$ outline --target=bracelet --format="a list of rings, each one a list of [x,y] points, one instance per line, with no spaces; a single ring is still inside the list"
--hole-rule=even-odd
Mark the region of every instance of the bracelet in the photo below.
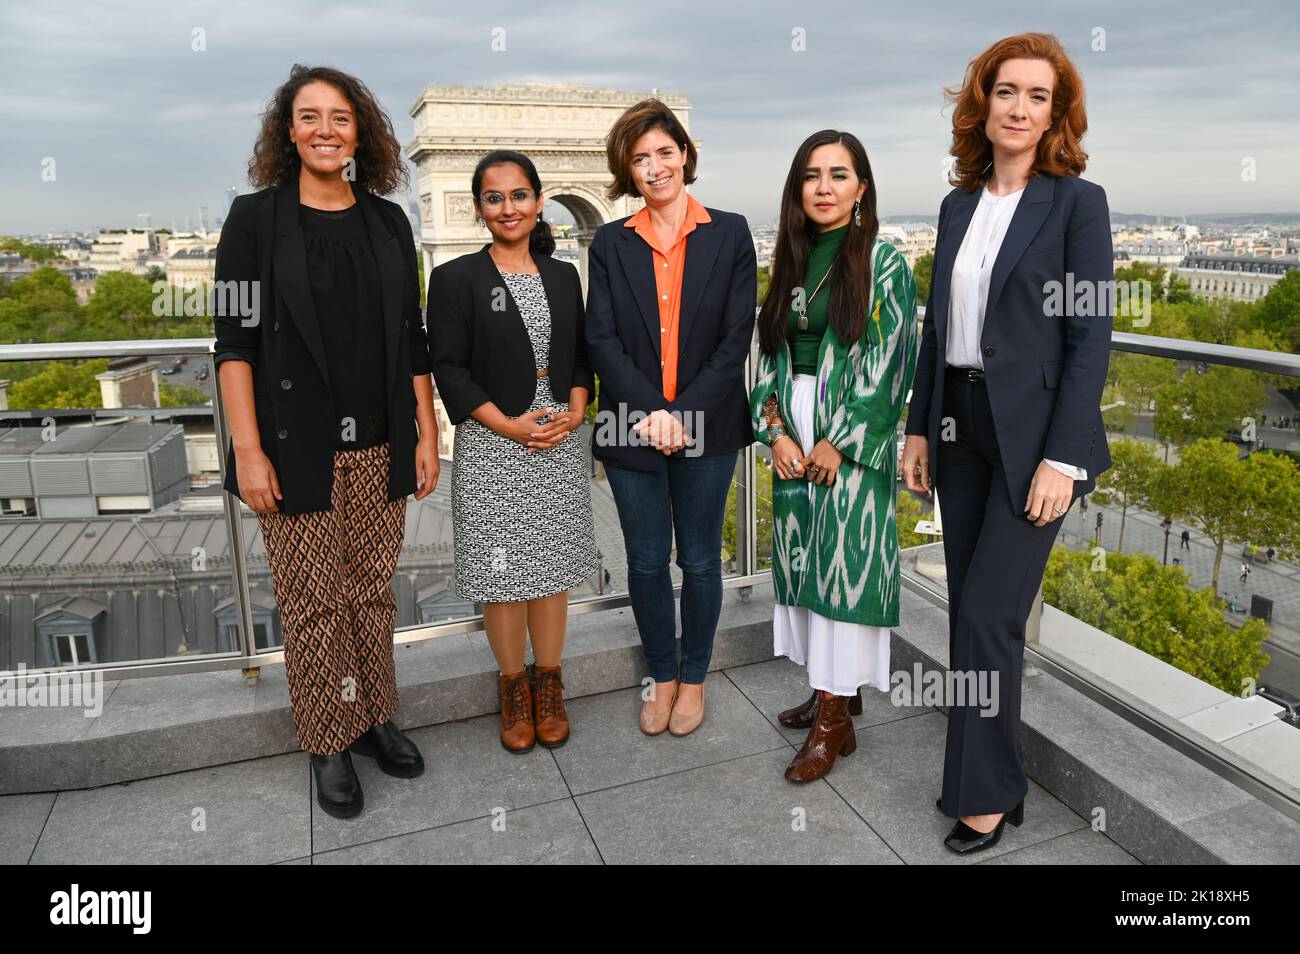
[[[767,429],[770,444],[774,444],[781,437],[787,436],[785,428],[781,425],[769,425]]]

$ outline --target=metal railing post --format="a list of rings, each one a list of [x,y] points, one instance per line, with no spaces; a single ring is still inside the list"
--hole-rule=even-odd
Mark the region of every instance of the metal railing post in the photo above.
[[[244,656],[251,657],[257,654],[245,555],[245,546],[239,500],[223,489],[221,492],[228,533],[227,541],[232,564],[236,598],[239,614],[242,652]],[[223,487],[226,479],[226,452],[229,441],[229,431],[221,391],[218,368],[213,389],[213,412],[220,474]],[[261,669],[245,667],[243,671],[245,678],[251,682],[256,680]]]

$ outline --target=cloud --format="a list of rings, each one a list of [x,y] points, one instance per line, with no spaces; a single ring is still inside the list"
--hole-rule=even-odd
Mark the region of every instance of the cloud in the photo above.
[[[402,143],[411,140],[410,106],[424,85],[499,84],[529,79],[683,93],[690,97],[692,134],[704,142],[697,196],[762,222],[773,217],[790,157],[803,136],[827,125],[849,129],[864,139],[878,177],[882,214],[934,213],[945,189],[938,172],[951,135],[941,87],[959,83],[965,64],[991,41],[1011,33],[1038,28],[1058,35],[1083,72],[1088,89],[1090,166],[1087,175],[1107,187],[1112,208],[1163,213],[1292,210],[1299,207],[1292,171],[1300,166],[1300,130],[1294,117],[1300,78],[1300,13],[1290,0],[1259,3],[1248,15],[1205,0],[1170,7],[1117,0],[1053,9],[943,2],[829,7],[794,2],[611,4],[591,0],[523,5],[496,0],[460,3],[149,2],[7,5],[0,13],[6,147],[0,158],[6,200],[0,204],[0,233],[129,224],[144,210],[160,225],[196,217],[200,203],[219,210],[225,187],[240,184],[262,106],[295,61],[334,64],[363,78],[389,110]],[[58,181],[41,182],[40,162],[49,155],[58,161]],[[1258,181],[1240,182],[1240,160],[1257,159]],[[1105,52],[1091,49],[1096,28],[1105,30]],[[794,30],[804,30],[806,51],[791,49]],[[206,51],[192,50],[194,31],[202,29]]]

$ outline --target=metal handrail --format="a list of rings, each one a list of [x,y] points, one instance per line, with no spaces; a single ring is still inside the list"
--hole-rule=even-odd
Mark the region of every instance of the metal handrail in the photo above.
[[[103,672],[106,678],[126,678],[232,668],[252,668],[284,661],[282,650],[256,651],[253,641],[252,612],[242,541],[241,503],[225,493],[225,514],[233,557],[232,566],[242,629],[242,652],[235,654],[210,654],[195,658],[98,665],[78,668]],[[1113,331],[1112,350],[1192,361],[1200,361],[1300,377],[1300,356],[1274,352]],[[82,342],[34,343],[0,345],[0,365],[6,362],[199,354],[213,354],[214,338],[184,338]],[[724,579],[724,588],[742,591],[770,579],[770,570],[758,571],[756,556],[756,512],[754,488],[755,449],[752,444],[741,457],[746,472],[736,502],[745,511],[737,523],[737,575]],[[404,643],[481,630],[483,618],[476,616],[395,631],[395,643]],[[573,615],[629,605],[626,593],[575,601],[569,608]],[[214,426],[221,449],[227,445],[228,430],[218,387],[214,399]],[[32,675],[68,670],[64,667],[27,670]],[[750,385],[755,370],[747,359],[745,373]],[[223,481],[225,461],[223,452],[220,457]],[[917,312],[923,318],[923,306]]]

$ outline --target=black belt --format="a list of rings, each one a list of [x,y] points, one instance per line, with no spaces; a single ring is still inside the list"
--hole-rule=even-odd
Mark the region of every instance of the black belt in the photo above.
[[[982,382],[985,377],[985,373],[983,369],[971,367],[953,366],[950,365],[946,367],[946,374],[953,375],[972,382]]]

